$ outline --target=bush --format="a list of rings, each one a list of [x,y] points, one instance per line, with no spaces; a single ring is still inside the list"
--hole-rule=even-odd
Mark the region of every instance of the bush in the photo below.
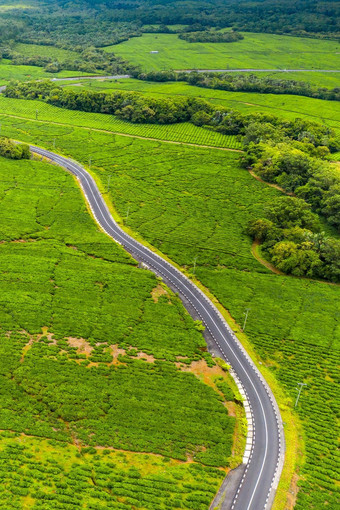
[[[18,160],[23,159],[30,159],[30,153],[29,146],[25,144],[17,144],[12,141],[6,137],[0,137],[0,155],[7,158],[12,159]]]

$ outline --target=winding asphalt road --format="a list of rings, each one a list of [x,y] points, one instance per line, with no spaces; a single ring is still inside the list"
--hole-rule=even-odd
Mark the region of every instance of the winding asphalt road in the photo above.
[[[173,289],[177,290],[185,305],[192,311],[195,318],[200,317],[222,355],[232,367],[232,373],[245,400],[245,408],[248,420],[248,437],[244,460],[243,477],[236,490],[229,507],[233,510],[261,510],[270,509],[281,472],[284,458],[284,439],[281,418],[275,400],[263,378],[217,309],[198,287],[172,265],[131,237],[120,228],[111,215],[94,180],[88,172],[76,162],[41,148],[30,146],[32,152],[48,158],[76,176],[79,182],[97,222],[107,234],[120,244],[136,259],[160,277]]]

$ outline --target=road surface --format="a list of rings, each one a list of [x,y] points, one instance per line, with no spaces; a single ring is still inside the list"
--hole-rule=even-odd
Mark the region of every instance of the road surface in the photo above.
[[[230,502],[230,510],[264,510],[270,509],[282,468],[284,456],[284,440],[281,418],[274,398],[264,380],[218,310],[202,291],[176,268],[123,231],[113,219],[94,180],[88,172],[76,162],[46,150],[31,146],[32,152],[48,158],[76,176],[86,197],[95,219],[105,232],[121,245],[137,260],[164,280],[172,289],[176,290],[189,310],[194,310],[195,318],[200,317],[216,346],[232,368],[231,372],[236,381],[245,400],[245,406],[248,422],[248,436],[246,449],[243,460],[244,464],[244,474]]]

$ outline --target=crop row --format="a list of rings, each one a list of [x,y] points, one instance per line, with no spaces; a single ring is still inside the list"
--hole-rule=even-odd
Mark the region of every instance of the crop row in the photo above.
[[[53,508],[67,509],[76,508],[113,508],[122,510],[167,508],[182,509],[194,508],[206,510],[224,473],[216,469],[206,468],[188,464],[178,464],[173,461],[165,462],[159,457],[150,458],[149,456],[134,454],[125,455],[118,452],[105,453],[99,450],[93,455],[79,455],[76,448],[72,446],[64,447],[60,446],[46,455],[48,448],[47,441],[24,438],[24,445],[19,437],[3,433],[2,439],[3,447],[0,453],[0,474],[1,486],[0,491],[1,499],[0,508],[25,508],[24,502],[28,499],[34,503],[32,508],[49,510]]]

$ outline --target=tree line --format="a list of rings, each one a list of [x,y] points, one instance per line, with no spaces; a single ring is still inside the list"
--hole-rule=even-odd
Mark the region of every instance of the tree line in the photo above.
[[[332,89],[328,89],[324,87],[316,87],[306,82],[294,80],[258,76],[254,74],[209,73],[199,73],[191,72],[184,78],[189,84],[206,88],[233,91],[252,92],[276,94],[289,94],[329,100],[340,101],[340,87],[336,87]]]
[[[228,43],[233,42],[244,39],[244,36],[240,33],[236,31],[232,30],[233,31],[222,32],[214,30],[205,30],[203,31],[191,32],[187,32],[179,34],[178,37],[181,39],[191,43],[197,42],[222,43]]]
[[[120,118],[131,122],[140,123],[172,124],[173,123],[190,121],[195,114],[204,108],[212,112],[210,105],[206,102],[196,98],[159,98],[147,97],[139,93],[122,91],[111,93],[101,93],[84,90],[72,90],[59,87],[49,81],[42,82],[28,82],[24,83],[16,82],[9,85],[4,92],[7,97],[27,99],[37,99],[45,101],[56,106],[73,110],[77,110],[115,115]]]
[[[296,95],[314,98],[339,101],[340,99],[340,86],[330,89],[323,87],[316,87],[306,82],[298,80],[283,79],[264,76],[258,76],[252,73],[230,73],[206,72],[202,73],[193,71],[189,73],[181,72],[177,73],[173,71],[161,71],[139,72],[138,68],[132,72],[132,77],[145,81],[165,82],[170,81],[184,81],[193,86],[212,89],[236,92],[252,92],[274,94],[283,94]]]

